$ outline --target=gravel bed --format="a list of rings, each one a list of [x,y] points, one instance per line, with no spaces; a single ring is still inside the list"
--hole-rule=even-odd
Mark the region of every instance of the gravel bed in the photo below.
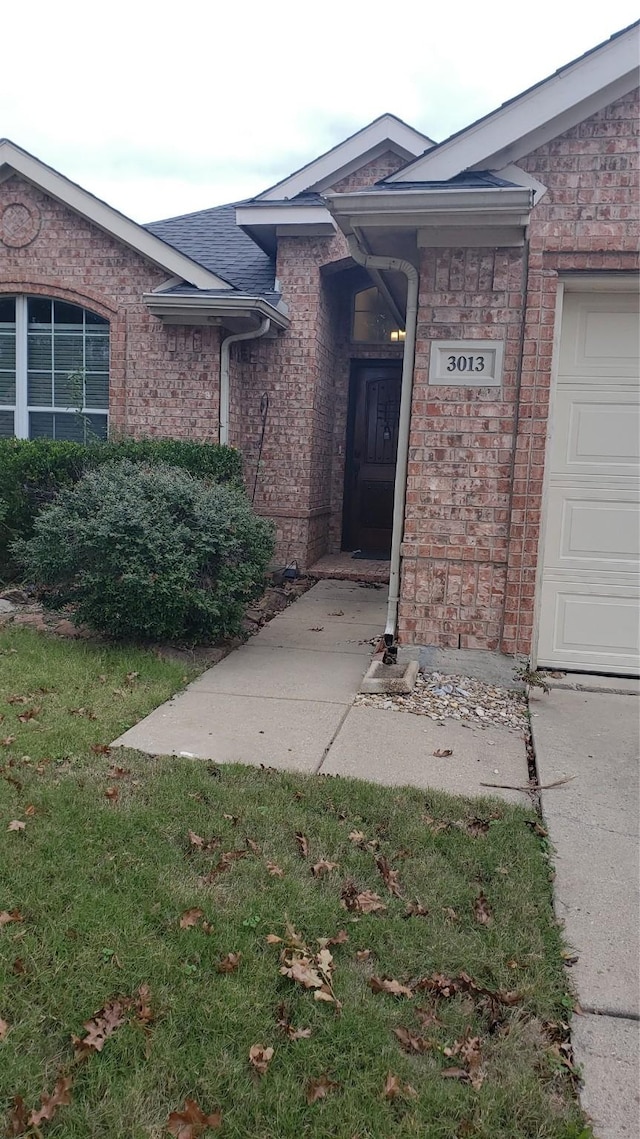
[[[357,694],[355,701],[356,706],[367,706],[424,715],[435,721],[452,718],[479,726],[502,725],[524,731],[528,730],[527,703],[525,693],[499,687],[473,678],[457,675],[445,675],[435,672],[425,674],[420,672],[414,690],[407,695],[381,695]]]

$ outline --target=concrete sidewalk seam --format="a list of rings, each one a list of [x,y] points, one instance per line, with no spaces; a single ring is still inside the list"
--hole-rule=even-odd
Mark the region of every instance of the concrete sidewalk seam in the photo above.
[[[621,1011],[603,1007],[591,1006],[580,1004],[581,1013],[590,1015],[608,1017],[621,1020],[625,1020],[636,1023],[640,1021],[640,1013],[632,1011]],[[582,1014],[575,1014],[578,1016]]]
[[[353,706],[353,700],[346,708],[345,712],[340,720],[332,737],[326,746],[320,762],[316,768],[314,774],[321,774],[321,769],[327,758],[331,749],[336,741]]]

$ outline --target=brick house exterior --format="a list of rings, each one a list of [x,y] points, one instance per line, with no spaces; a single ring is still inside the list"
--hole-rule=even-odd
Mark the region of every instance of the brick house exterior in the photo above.
[[[559,299],[581,274],[587,289],[627,280],[638,270],[637,84],[628,63],[638,32],[634,25],[538,86],[557,85],[558,114],[529,121],[537,97],[516,100],[440,146],[388,115],[250,202],[124,230],[116,215],[9,143],[0,143],[0,295],[57,298],[100,315],[110,323],[109,430],[136,436],[164,435],[218,441],[221,418],[221,346],[229,334],[265,333],[230,348],[228,441],[243,452],[246,482],[259,512],[275,519],[279,559],[306,568],[348,546],[343,510],[354,469],[357,376],[367,363],[395,384],[405,355],[403,319],[407,287],[397,271],[377,272],[353,259],[354,234],[364,253],[412,261],[419,273],[397,633],[400,643],[490,649],[529,655],[536,648],[550,407],[560,334]],[[502,342],[504,352],[499,386],[450,386],[429,381],[434,342]],[[373,342],[352,339],[354,297],[372,288],[399,330]],[[406,212],[419,199],[422,214]]]

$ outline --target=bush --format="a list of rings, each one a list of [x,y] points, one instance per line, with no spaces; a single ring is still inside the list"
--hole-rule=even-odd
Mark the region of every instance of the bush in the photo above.
[[[235,487],[210,484],[168,464],[143,465],[124,458],[89,472],[36,517],[32,538],[15,543],[13,552],[50,607],[73,603],[77,618],[95,630],[120,638],[176,640],[203,640],[239,633],[246,605],[261,592],[273,548],[272,523],[255,515],[243,492]]]
[[[75,484],[86,471],[116,459],[150,463],[165,462],[217,483],[241,484],[241,459],[239,453],[232,448],[215,444],[165,439],[134,440],[124,439],[86,444],[46,439],[30,440],[0,439],[0,579],[15,576],[17,568],[10,556],[10,547],[13,541],[29,537],[33,530],[34,518],[39,510],[53,501],[60,490]]]

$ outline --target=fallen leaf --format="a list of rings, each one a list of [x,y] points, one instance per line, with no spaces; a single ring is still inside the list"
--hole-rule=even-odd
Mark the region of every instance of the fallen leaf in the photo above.
[[[306,858],[308,857],[309,851],[308,840],[306,836],[300,832],[295,833],[295,839],[298,846],[301,857]]]
[[[312,1104],[325,1097],[332,1090],[336,1089],[340,1086],[337,1082],[333,1081],[325,1074],[316,1079],[312,1079],[307,1083],[306,1092],[306,1099],[308,1104]]]
[[[24,975],[26,972],[26,968],[23,959],[18,957],[14,961],[12,965],[12,972],[16,975]]]
[[[104,794],[111,802],[116,801],[119,797],[119,788],[115,786],[111,786],[106,789]]]
[[[8,832],[25,830],[26,826],[25,822],[18,820],[12,820],[7,827]]]
[[[273,1047],[266,1047],[261,1044],[255,1044],[250,1048],[249,1055],[249,1061],[252,1066],[261,1076],[265,1074],[274,1055],[274,1051]]]
[[[24,917],[17,908],[11,911],[4,911],[0,912],[0,927],[10,923],[19,922],[24,922]]]
[[[349,840],[356,845],[361,845],[366,841],[366,837],[364,833],[360,831],[355,830],[350,832],[348,836]]]
[[[403,1084],[399,1077],[390,1072],[388,1072],[383,1089],[383,1095],[385,1099],[392,1100],[399,1097],[406,1097],[413,1098],[417,1096],[416,1090],[410,1084]]]
[[[239,966],[241,960],[242,954],[229,952],[220,960],[216,966],[216,971],[220,973],[230,973],[235,971]]]
[[[389,892],[396,897],[401,897],[402,892],[398,880],[398,872],[391,868],[385,856],[381,855],[374,860],[378,869]]]
[[[452,826],[450,822],[442,820],[436,820],[432,817],[428,815],[424,815],[420,818],[428,827],[433,834],[438,834],[449,829]]]
[[[460,919],[456,911],[453,907],[444,907],[443,911],[447,920],[452,922],[456,922]]]
[[[150,990],[148,985],[142,984],[139,989],[136,1001],[136,1008],[135,1017],[138,1022],[144,1026],[149,1024],[155,1019],[150,1004]]]
[[[336,610],[338,611],[329,612],[328,616],[343,616],[345,611],[341,610]]]
[[[35,706],[18,715],[19,722],[26,723],[36,718],[42,710],[41,706]]]
[[[430,1049],[431,1045],[423,1036],[416,1036],[403,1026],[393,1029],[394,1034],[406,1051],[421,1054]]]
[[[356,950],[355,956],[358,961],[364,961],[368,960],[371,956],[372,951],[369,949]]]
[[[323,631],[324,627],[322,626],[317,626],[315,627],[310,627],[308,631],[317,632]]]
[[[139,676],[139,671],[133,671],[126,674],[125,681],[126,684],[131,685]]]
[[[15,735],[10,735],[0,739],[0,746],[4,746],[7,747],[14,743],[16,739]]]
[[[223,813],[223,818],[226,820],[231,822],[233,826],[237,826],[240,820],[240,816],[236,816],[232,814],[228,813]]]
[[[425,917],[429,915],[429,910],[416,900],[408,903],[403,916],[406,919],[417,916]]]
[[[461,1068],[450,1067],[452,1068],[445,1068],[441,1070],[440,1075],[445,1078],[450,1078],[466,1082],[470,1081],[467,1071]]]
[[[282,943],[283,939],[277,935],[273,934],[268,934],[265,939],[268,944],[275,944]]]
[[[197,925],[201,917],[203,917],[204,911],[199,908],[191,908],[191,909],[184,911],[179,920],[179,925],[181,929],[185,929],[193,927]]]
[[[349,911],[366,914],[377,912],[386,912],[387,908],[377,893],[369,890],[358,892],[356,886],[352,883],[347,883],[343,888],[341,895],[341,905]]]
[[[414,994],[411,989],[394,979],[390,979],[385,977],[381,978],[373,976],[368,981],[369,986],[374,993],[384,993],[395,996],[404,996],[412,998]]]
[[[272,876],[280,878],[284,878],[284,870],[276,864],[267,860],[266,866],[268,873]]]
[[[442,749],[437,749],[433,752],[433,756],[439,758],[444,758],[449,757],[453,755],[453,749],[447,748]]]
[[[0,1017],[0,1040],[4,1039],[8,1033],[9,1027],[9,1023]]]
[[[111,755],[111,749],[108,745],[104,744],[91,744],[91,749],[95,754],[100,755]]]
[[[36,812],[36,808],[34,804],[30,804],[25,807],[24,812],[25,816],[30,817],[35,816]]]
[[[321,949],[328,946],[345,944],[350,939],[345,929],[341,930],[334,936],[326,939],[317,939],[321,945]]]
[[[289,959],[281,966],[279,971],[283,975],[288,977],[306,988],[320,988],[324,982],[317,969],[315,968],[311,958],[306,957]]]
[[[311,872],[314,877],[320,877],[324,874],[327,874],[338,868],[338,863],[322,859],[311,867]]]
[[[81,1059],[92,1052],[101,1052],[107,1039],[120,1027],[126,1022],[128,1012],[133,1002],[131,998],[125,997],[118,997],[108,1003],[83,1025],[86,1033],[85,1038],[71,1037],[75,1046],[77,1059]]]
[[[487,899],[482,892],[481,892],[475,900],[474,905],[474,913],[475,919],[478,924],[487,925],[491,924],[492,920],[492,913]]]
[[[481,1069],[481,1044],[480,1037],[471,1035],[468,1029],[461,1039],[454,1041],[453,1045],[444,1048],[443,1053],[448,1058],[459,1057],[465,1065],[465,1074],[474,1088],[478,1089],[482,1086],[484,1075]],[[456,1069],[445,1069],[441,1074],[450,1073]]]
[[[303,1029],[295,1029],[291,1022],[288,1010],[284,1002],[278,1006],[277,1013],[278,1017],[277,1021],[277,1025],[285,1034],[292,1041],[309,1038],[312,1034],[311,1028]]]
[[[41,1095],[42,1107],[37,1111],[32,1112],[28,1121],[30,1126],[39,1126],[42,1122],[51,1121],[54,1117],[58,1107],[69,1105],[71,1101],[70,1091],[72,1084],[72,1077],[59,1077],[50,1096],[45,1093]]]
[[[26,705],[29,701],[30,697],[23,695],[13,695],[7,698],[6,702],[11,705]]]
[[[222,1114],[218,1111],[207,1115],[193,1099],[186,1098],[184,1102],[184,1110],[170,1113],[166,1126],[169,1133],[179,1139],[198,1139],[207,1128],[216,1129],[222,1125]]]
[[[247,847],[256,855],[260,855],[261,851],[259,845],[253,840],[247,837],[246,836],[245,840]]]
[[[118,766],[111,765],[107,775],[111,778],[123,778],[131,774],[131,770]]]
[[[533,820],[525,820],[525,824],[539,837],[548,837],[548,830],[541,824],[537,821]]]
[[[8,1136],[21,1136],[28,1127],[28,1119],[26,1106],[22,1097],[18,1095],[13,1097],[11,1110],[9,1116],[9,1123]]]

